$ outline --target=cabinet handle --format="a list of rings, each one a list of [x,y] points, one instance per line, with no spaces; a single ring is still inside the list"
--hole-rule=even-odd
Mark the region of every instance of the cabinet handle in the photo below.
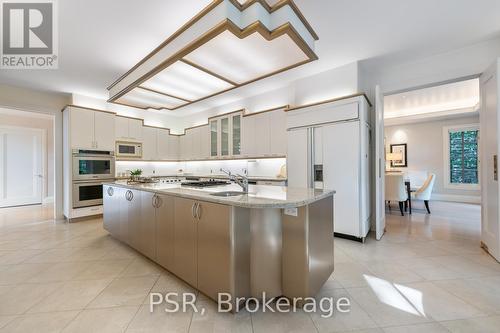
[[[126,193],[126,198],[128,201],[132,201],[134,196],[132,191],[128,190]]]
[[[201,204],[198,203],[197,206],[196,210],[196,214],[199,221],[201,218]]]
[[[107,191],[107,192],[109,196],[113,196],[114,194],[114,189],[111,187],[109,187]]]
[[[192,215],[195,219],[196,217],[195,208],[197,204],[198,203],[193,203],[192,208]]]
[[[157,208],[157,198],[156,194],[152,196],[152,206],[155,208]]]

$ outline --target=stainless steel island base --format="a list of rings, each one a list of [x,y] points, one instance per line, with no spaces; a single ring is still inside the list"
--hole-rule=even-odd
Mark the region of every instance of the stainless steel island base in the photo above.
[[[125,243],[159,264],[217,302],[219,293],[228,293],[231,297],[234,310],[236,298],[262,298],[264,292],[266,299],[277,296],[296,297],[313,297],[328,279],[333,271],[333,192],[316,196],[315,200],[286,201],[284,205],[270,203],[267,207],[261,202],[253,208],[250,204],[238,205],[242,201],[209,202],[202,196],[197,200],[191,191],[188,197],[156,189],[113,183],[104,186],[104,227],[112,236]],[[298,207],[289,207],[294,202]]]

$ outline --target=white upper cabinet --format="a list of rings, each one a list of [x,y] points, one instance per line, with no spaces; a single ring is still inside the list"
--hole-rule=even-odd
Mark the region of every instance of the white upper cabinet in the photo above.
[[[158,159],[163,160],[167,160],[171,158],[171,155],[169,149],[169,136],[170,138],[169,130],[165,129],[157,129],[157,143],[158,155]]]
[[[255,131],[254,138],[256,149],[257,156],[270,156],[270,122],[269,113],[265,112],[254,116],[255,126]]]
[[[128,118],[116,116],[115,119],[115,133],[116,139],[127,139],[128,135]]]
[[[70,123],[70,127],[69,132],[71,139],[71,149],[94,149],[94,111],[89,110],[85,109],[79,109],[70,107],[72,108],[68,108]]]
[[[114,151],[115,141],[115,137],[114,114],[73,107],[67,109],[67,113],[69,111],[70,127],[69,131],[71,140],[71,149],[94,149]]]
[[[256,156],[256,147],[254,139],[255,135],[255,122],[253,116],[248,116],[243,118],[242,126],[243,124],[242,133],[242,154],[247,157]]]
[[[126,118],[128,117],[115,116],[115,130],[116,134],[115,135],[117,140],[134,141],[142,141],[143,135],[142,130],[143,132],[143,127],[142,120],[138,119]]]
[[[142,141],[142,134],[143,124],[142,120],[136,119],[129,119],[128,126],[129,124],[129,137],[131,140],[138,141]]]
[[[210,126],[207,125],[200,127],[200,140],[201,158],[206,159],[210,157],[210,136],[209,127]]]
[[[115,136],[114,129],[115,115],[113,114],[101,112],[94,112],[94,134],[95,148],[100,150],[115,151]]]
[[[143,160],[175,160],[179,159],[178,153],[179,137],[174,135],[170,135],[170,131],[166,129],[144,126],[142,130],[143,154]]]
[[[190,144],[190,148],[189,150],[190,154],[189,158],[194,159],[200,159],[202,158],[201,153],[201,136],[200,127],[197,127],[190,130],[189,129],[189,133],[190,134],[186,133],[190,139],[188,140]]]
[[[179,136],[175,135],[169,135],[168,146],[169,144],[168,152],[169,150],[169,159],[175,160],[179,159]]]
[[[243,117],[242,126],[242,154],[247,157],[276,156],[286,156],[287,150],[286,113],[282,110],[273,111],[258,113],[254,115],[251,114]]]
[[[286,119],[286,112],[281,110],[269,112],[270,140],[270,154],[274,156],[285,156],[287,152],[287,142]]]
[[[143,138],[143,143],[142,150],[143,148],[142,160],[158,160],[157,137],[157,129],[152,127],[148,127],[144,126],[142,130]]]

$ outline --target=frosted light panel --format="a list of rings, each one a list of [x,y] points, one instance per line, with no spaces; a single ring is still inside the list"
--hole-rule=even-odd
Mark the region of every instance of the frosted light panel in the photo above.
[[[178,61],[173,64],[143,83],[142,86],[174,96],[189,100],[195,100],[233,87],[231,84],[183,62]]]
[[[143,108],[151,107],[156,108],[173,108],[181,105],[185,103],[184,101],[160,94],[152,92],[140,88],[136,88],[131,91],[117,100],[118,103],[122,103],[132,105]]]
[[[295,43],[288,35],[283,35],[271,41],[267,41],[260,33],[255,33],[243,39],[239,38],[229,31],[225,31],[216,37],[189,54],[185,57],[186,59],[239,84],[243,83],[296,64],[309,59],[306,55]]]

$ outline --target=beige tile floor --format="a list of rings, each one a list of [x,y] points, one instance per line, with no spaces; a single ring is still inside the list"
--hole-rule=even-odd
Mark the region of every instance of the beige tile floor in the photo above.
[[[433,214],[428,216],[417,202],[413,216],[400,217],[395,209],[387,215],[387,232],[382,241],[378,242],[370,238],[363,244],[341,239],[335,239],[335,271],[318,296],[348,297],[351,301],[351,313],[337,313],[331,318],[323,318],[320,313],[310,314],[303,312],[284,314],[240,312],[236,315],[217,313],[214,303],[200,295],[197,303],[207,310],[203,315],[192,311],[169,314],[162,311],[149,312],[148,297],[149,292],[192,291],[190,287],[161,268],[112,238],[103,230],[101,218],[71,224],[53,220],[50,207],[32,207],[0,209],[0,332],[237,332],[438,332],[500,332],[500,265],[479,248],[480,230],[480,206],[436,202],[432,204]]]

